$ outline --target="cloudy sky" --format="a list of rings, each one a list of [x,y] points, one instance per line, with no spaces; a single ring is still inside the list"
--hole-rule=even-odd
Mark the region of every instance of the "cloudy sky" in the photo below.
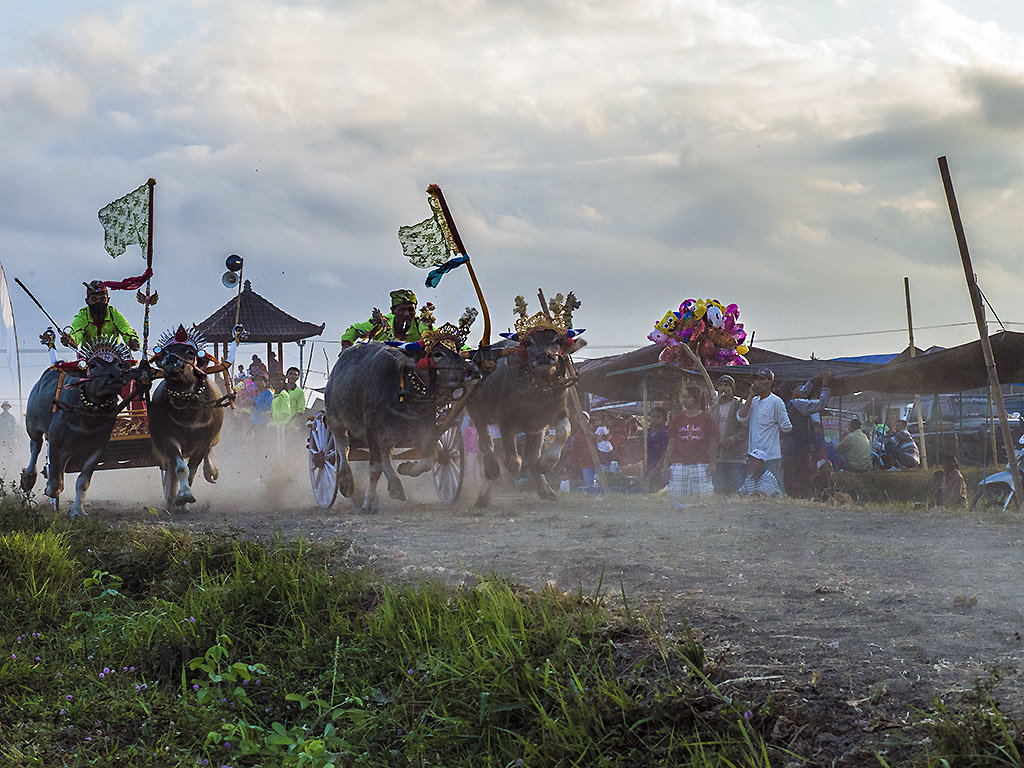
[[[203,319],[233,296],[220,282],[227,254],[240,253],[255,290],[300,319],[326,324],[324,339],[337,339],[349,323],[364,319],[396,287],[412,287],[450,320],[476,300],[465,269],[451,274],[433,291],[401,254],[396,229],[427,217],[426,185],[441,185],[481,280],[496,331],[511,324],[514,296],[574,291],[583,302],[576,324],[587,328],[588,356],[614,354],[643,345],[653,323],[689,296],[736,302],[757,344],[792,355],[826,357],[900,351],[907,343],[903,277],[910,277],[917,345],[956,345],[977,336],[937,162],[947,156],[981,289],[1008,330],[1021,330],[1024,140],[1024,18],[1012,0],[634,0],[365,0],[71,0],[31,3],[0,0],[0,260],[8,273],[23,346],[48,323],[12,280],[20,276],[53,315],[66,323],[83,303],[82,281],[139,275],[144,265],[137,248],[114,260],[104,251],[97,209],[154,177],[156,190],[154,331]],[[129,294],[114,294],[114,302],[141,328],[142,309]]]

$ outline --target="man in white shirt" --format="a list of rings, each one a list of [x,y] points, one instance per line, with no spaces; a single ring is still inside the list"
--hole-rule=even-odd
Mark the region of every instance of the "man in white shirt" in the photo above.
[[[792,431],[792,426],[785,405],[781,398],[770,391],[775,378],[771,369],[761,368],[755,371],[750,393],[737,412],[737,420],[749,426],[748,452],[758,449],[764,453],[764,458],[768,471],[777,478],[782,478],[781,444],[780,435]]]

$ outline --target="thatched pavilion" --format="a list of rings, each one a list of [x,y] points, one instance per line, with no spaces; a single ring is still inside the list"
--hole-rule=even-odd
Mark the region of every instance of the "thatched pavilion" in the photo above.
[[[318,325],[297,319],[254,291],[249,280],[245,280],[243,288],[238,295],[197,325],[207,342],[222,346],[222,359],[226,359],[236,323],[241,324],[244,330],[243,344],[266,344],[268,362],[275,342],[277,346],[277,359],[284,365],[283,346],[285,342],[301,342],[305,339],[322,334],[325,324]],[[300,344],[300,366],[301,362],[301,348]]]

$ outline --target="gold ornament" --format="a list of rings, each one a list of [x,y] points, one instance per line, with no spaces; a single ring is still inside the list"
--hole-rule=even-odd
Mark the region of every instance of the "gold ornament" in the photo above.
[[[521,295],[515,298],[515,312],[521,316],[514,323],[515,333],[520,341],[524,340],[531,332],[548,329],[555,330],[562,338],[572,326],[572,317],[573,311],[582,305],[571,292],[566,296],[558,294],[548,302],[549,306],[550,316],[542,311],[527,317],[527,303]]]

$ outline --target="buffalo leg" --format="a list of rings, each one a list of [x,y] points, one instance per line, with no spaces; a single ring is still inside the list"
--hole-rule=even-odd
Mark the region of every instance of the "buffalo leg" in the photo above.
[[[483,463],[484,475],[487,480],[497,480],[500,474],[500,468],[495,456],[493,439],[492,438],[487,424],[483,423],[479,423],[473,418],[473,423],[476,428],[478,435],[478,454],[480,459]]]
[[[348,457],[350,446],[350,438],[347,430],[332,425],[328,421],[328,426],[334,437],[339,462],[337,483],[339,492],[343,497],[348,498],[352,496],[354,489],[354,478]]]
[[[571,427],[569,419],[563,416],[555,426],[555,434],[553,442],[549,445],[547,449],[542,451],[539,462],[538,469],[542,474],[548,474],[556,465],[560,459],[562,451],[571,434]]]
[[[525,434],[523,463],[525,468],[528,486],[536,491],[540,497],[549,500],[556,498],[555,494],[540,471],[540,452],[544,431],[535,432],[529,432]]]
[[[205,465],[205,455],[197,450],[188,460],[187,464],[189,472],[188,476],[190,488],[194,483],[195,477],[198,471],[199,465]]]
[[[45,495],[52,499],[57,499],[64,488],[64,468],[68,462],[68,457],[58,455],[55,457],[51,446],[50,454],[48,458],[46,473],[47,482],[45,490]]]
[[[75,499],[69,513],[72,518],[86,515],[84,508],[84,503],[87,491],[90,485],[92,475],[103,454],[105,446],[103,446],[86,459],[82,466],[75,484],[76,490],[76,494]]]
[[[517,482],[522,468],[522,463],[519,455],[517,443],[517,433],[514,429],[503,425],[500,430],[502,435],[503,460],[506,470],[510,473],[512,482]]]
[[[393,499],[403,501],[407,500],[402,482],[392,464],[390,458],[391,448],[382,446],[376,451],[381,458],[380,468],[387,480],[389,496]]]
[[[367,488],[364,497],[364,501],[360,511],[366,513],[372,514],[379,511],[379,500],[377,492],[377,486],[382,470],[382,459],[379,447],[371,443],[368,447],[369,455],[369,475]]]
[[[209,483],[214,484],[216,483],[219,477],[219,471],[214,463],[212,455],[212,448],[205,455],[203,463],[204,477]]]
[[[34,487],[37,476],[37,462],[42,447],[43,437],[42,433],[30,434],[30,456],[28,466],[22,470],[20,484],[22,490],[26,492],[30,491]]]
[[[177,493],[178,485],[177,476],[171,463],[161,468],[162,484],[166,506],[168,510],[172,507],[174,495]]]
[[[436,459],[437,440],[432,437],[427,437],[420,446],[420,449],[422,458],[416,461],[401,462],[397,469],[397,473],[407,476],[416,477],[432,469],[435,463]],[[385,474],[387,470],[385,466]]]
[[[184,508],[187,503],[192,503],[196,501],[190,486],[190,469],[182,457],[180,443],[176,440],[171,440],[171,453],[168,471],[174,474],[179,488],[177,493],[173,498],[169,496],[167,500],[168,507],[173,506],[178,509]]]

